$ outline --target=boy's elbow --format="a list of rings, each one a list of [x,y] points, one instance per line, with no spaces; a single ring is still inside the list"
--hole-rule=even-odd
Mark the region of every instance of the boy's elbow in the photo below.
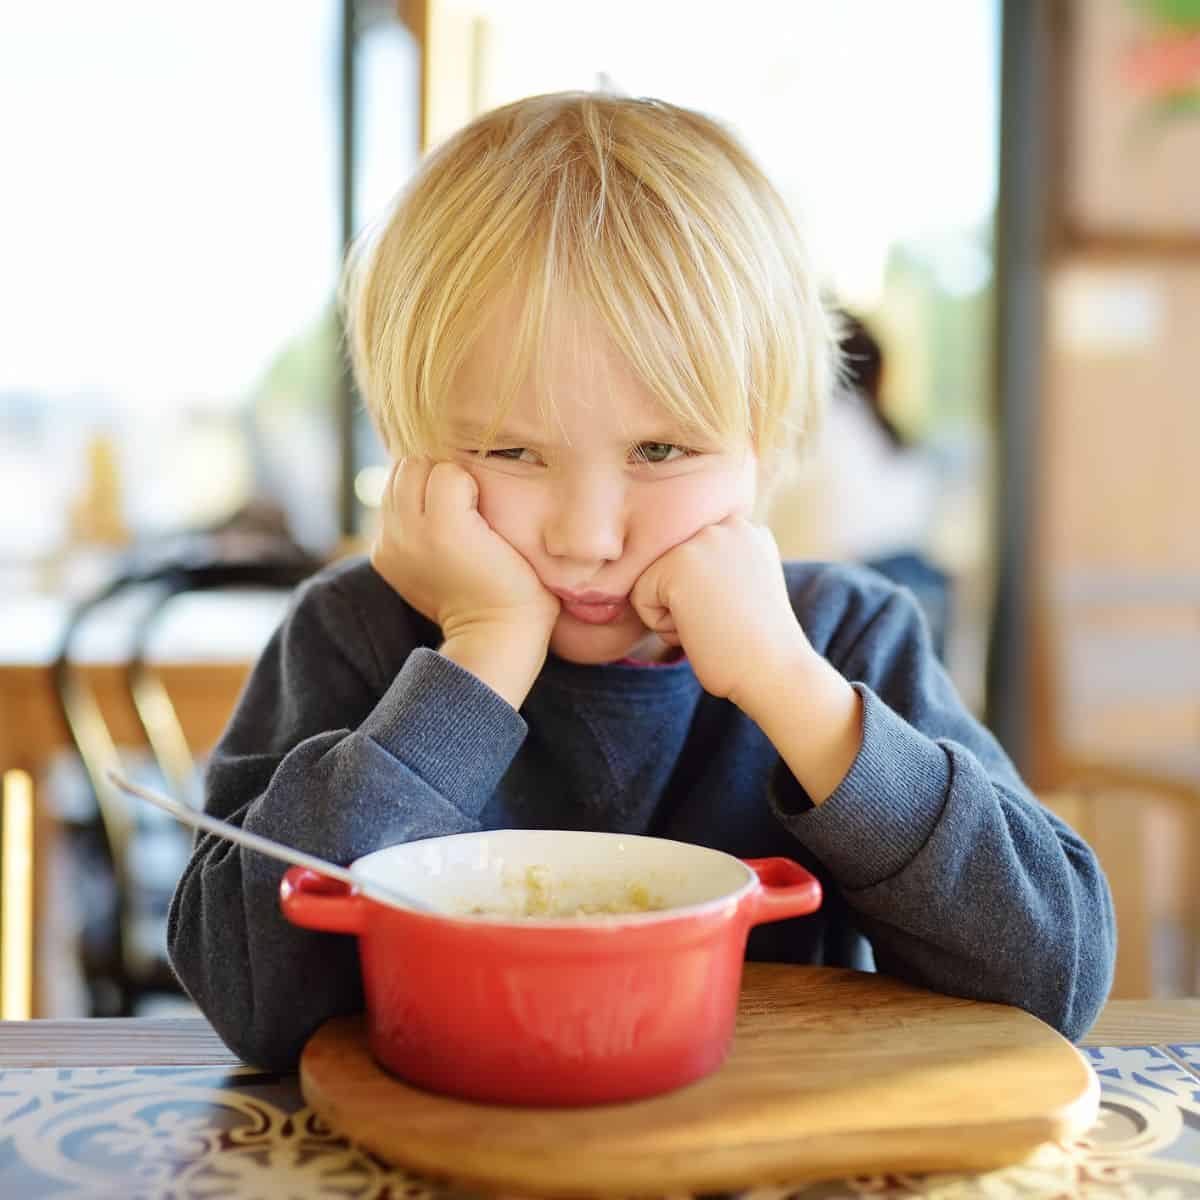
[[[1117,927],[1110,889],[1096,861],[1089,854],[1086,868],[1078,872],[1064,902],[1044,906],[1040,921],[1023,940],[1020,973],[1025,982],[1026,1001],[1022,1005],[1074,1043],[1083,1038],[1093,1026],[1108,999],[1113,983],[1117,948]]]
[[[214,1027],[226,1046],[246,1064],[271,1073],[284,1074],[293,1072],[298,1068],[300,1056],[306,1039],[286,1039],[268,1032],[228,1027],[222,1028],[214,1023]]]
[[[215,987],[202,971],[189,972],[187,955],[178,960],[172,957],[172,966],[183,987],[225,1046],[247,1065],[275,1073],[285,1073],[296,1070],[305,1039],[287,1035],[286,1031],[276,1028],[263,1028],[263,1022],[256,1019],[250,999],[237,987]]]
[[[1091,1029],[1107,1002],[1112,986],[1115,967],[1115,937],[1105,952],[1096,954],[1083,973],[1086,980],[1086,985],[1073,1007],[1064,1034],[1072,1041],[1078,1041]]]
[[[175,970],[187,992],[223,1043],[245,1064],[275,1073],[286,1073],[296,1070],[306,1037],[298,1035],[295,1028],[284,1028],[288,1023],[285,1019],[271,1020],[257,1013],[248,997],[238,994],[238,989],[204,989],[203,985],[191,987],[176,965]]]
[[[1075,957],[1075,987],[1070,991],[1071,999],[1061,1030],[1070,1041],[1078,1041],[1091,1029],[1107,1001],[1113,985],[1117,957],[1118,933],[1112,896],[1106,880],[1100,874],[1097,881],[1098,893],[1091,922],[1085,922],[1078,939]]]
[[[1081,947],[1072,970],[1068,970],[1062,984],[1043,997],[1043,1011],[1034,1013],[1074,1043],[1084,1037],[1094,1024],[1107,1001],[1112,984],[1115,964],[1115,936],[1109,933],[1097,939],[1098,944]]]
[[[1057,1006],[1055,1010],[1045,1014],[1037,1014],[1070,1042],[1077,1042],[1090,1030],[1103,1006],[1103,997],[1098,998],[1089,996],[1075,1002]]]
[[[168,935],[168,956],[172,969],[183,988],[224,1044],[246,1064],[275,1072],[285,1072],[295,1068],[301,1047],[262,1029],[263,1022],[256,1019],[249,971],[240,968],[238,963],[227,961],[219,951],[210,952],[196,932],[171,929]]]

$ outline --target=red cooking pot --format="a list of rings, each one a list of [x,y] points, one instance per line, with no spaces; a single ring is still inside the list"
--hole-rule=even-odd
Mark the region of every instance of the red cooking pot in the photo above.
[[[820,883],[789,858],[742,860],[714,849],[657,838],[583,831],[501,830],[429,839],[391,846],[355,861],[349,870],[363,882],[354,889],[303,868],[289,868],[281,884],[281,908],[287,920],[307,928],[358,936],[371,1050],[376,1060],[411,1084],[463,1098],[492,1103],[562,1106],[624,1101],[662,1093],[701,1078],[721,1065],[732,1041],[748,930],[755,924],[812,913],[821,903]],[[371,896],[372,883],[392,887],[431,906],[435,912],[410,911]]]

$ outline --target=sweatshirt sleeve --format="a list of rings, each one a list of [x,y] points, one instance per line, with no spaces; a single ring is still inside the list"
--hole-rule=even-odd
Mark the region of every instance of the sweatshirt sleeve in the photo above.
[[[305,585],[255,667],[206,773],[205,811],[262,835],[342,865],[385,845],[478,829],[480,813],[521,744],[527,728],[519,713],[474,676],[429,648],[411,645],[390,664],[380,660],[370,628],[334,581]],[[167,931],[170,962],[187,991],[231,1049],[250,1063],[278,1071],[292,1069],[308,1036],[328,1017],[363,1009],[357,942],[352,936],[302,930],[283,919],[277,894],[286,865],[209,834],[199,837],[171,902]],[[411,619],[411,612],[398,601],[389,620]]]
[[[1093,852],[1078,835],[1036,800],[994,738],[967,712],[932,649],[924,619],[911,595],[888,585],[880,602],[854,632],[833,638],[830,659],[853,684],[863,701],[863,746],[842,783],[825,803],[814,808],[784,763],[777,768],[771,804],[778,818],[831,872],[872,944],[879,970],[942,993],[1021,1006],[1075,1040],[1094,1022],[1111,986],[1117,934],[1109,888]]]

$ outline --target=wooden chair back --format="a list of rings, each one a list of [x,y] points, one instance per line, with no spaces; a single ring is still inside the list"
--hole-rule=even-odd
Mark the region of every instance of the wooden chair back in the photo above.
[[[1043,803],[1075,829],[1094,848],[1111,886],[1118,927],[1118,952],[1112,998],[1200,995],[1200,785],[1114,765],[1079,766],[1065,770],[1063,784],[1039,796]]]

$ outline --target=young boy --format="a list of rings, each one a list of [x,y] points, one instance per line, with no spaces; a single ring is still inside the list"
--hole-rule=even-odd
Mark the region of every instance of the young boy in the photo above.
[[[781,466],[813,432],[831,373],[831,332],[797,233],[778,195],[730,135],[708,118],[661,102],[567,93],[524,100],[479,118],[436,151],[351,259],[343,296],[357,380],[394,461],[371,560],[340,563],[304,585],[255,669],[208,771],[207,810],[246,828],[342,864],[390,843],[487,828],[544,827],[647,833],[719,848],[740,857],[789,855],[820,876],[826,899],[817,914],[754,929],[750,958],[872,967],[941,992],[1020,1005],[1075,1038],[1093,1022],[1110,985],[1115,935],[1108,887],[1088,846],[1034,800],[995,741],[965,710],[937,661],[913,599],[870,571],[781,560],[771,535],[754,521]],[[363,1007],[355,939],[294,928],[278,913],[279,864],[205,836],[179,884],[169,919],[169,951],[181,981],[230,1046],[253,1064],[288,1069],[321,1021]]]

